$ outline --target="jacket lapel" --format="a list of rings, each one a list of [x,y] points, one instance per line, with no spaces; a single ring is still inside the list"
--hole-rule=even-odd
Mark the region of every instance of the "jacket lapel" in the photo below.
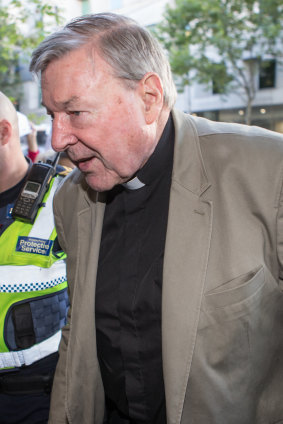
[[[196,130],[190,118],[184,120],[183,115],[174,112],[173,116],[175,127],[175,150],[166,241],[164,263],[162,309],[162,343],[164,376],[167,410],[167,422],[176,424],[180,422],[195,342],[202,296],[205,278],[211,234],[212,206],[210,202],[202,200],[202,194],[210,187],[203,164]]]
[[[102,228],[105,204],[99,201],[99,195],[90,189],[84,193],[84,199],[78,212],[78,236],[76,278],[78,288],[75,296],[83,296],[84,292],[93,302],[95,291],[95,278],[96,274],[99,251],[100,240]]]

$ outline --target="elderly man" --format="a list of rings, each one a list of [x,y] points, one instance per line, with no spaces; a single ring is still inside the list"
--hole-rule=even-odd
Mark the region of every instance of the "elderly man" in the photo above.
[[[32,55],[31,70],[41,74],[43,103],[53,120],[52,146],[56,151],[65,151],[78,168],[64,183],[55,198],[55,215],[59,240],[67,255],[67,269],[71,300],[69,324],[64,330],[53,390],[50,424],[72,423],[97,424],[105,423],[150,424],[262,424],[280,422],[283,418],[282,392],[283,388],[283,310],[282,277],[283,243],[281,186],[282,179],[283,139],[281,135],[258,128],[215,122],[189,116],[173,109],[176,93],[168,63],[157,41],[143,28],[125,17],[107,13],[77,18],[42,42]]]

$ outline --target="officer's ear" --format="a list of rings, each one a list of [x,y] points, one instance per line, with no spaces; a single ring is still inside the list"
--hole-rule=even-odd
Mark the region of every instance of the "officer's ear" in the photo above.
[[[3,145],[7,144],[12,134],[12,126],[8,120],[4,119],[0,121],[0,141],[1,145]]]
[[[145,119],[147,124],[151,124],[157,121],[164,104],[163,97],[163,89],[162,84],[160,78],[157,74],[152,72],[148,72],[142,79],[139,83],[139,88],[142,98],[144,105],[144,113]]]

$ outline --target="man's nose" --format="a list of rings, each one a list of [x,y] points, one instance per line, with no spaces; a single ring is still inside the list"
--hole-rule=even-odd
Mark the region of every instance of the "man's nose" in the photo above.
[[[52,135],[51,142],[52,146],[55,151],[62,151],[66,150],[69,146],[76,143],[77,139],[73,133],[70,124],[69,126],[66,118],[62,116],[57,116],[53,118],[52,127]]]

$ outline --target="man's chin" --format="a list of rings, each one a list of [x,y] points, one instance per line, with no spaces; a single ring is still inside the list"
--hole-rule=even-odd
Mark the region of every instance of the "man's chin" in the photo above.
[[[86,174],[85,179],[89,187],[94,190],[98,192],[102,192],[111,190],[114,186],[118,185],[121,182],[117,179],[118,180],[112,179],[110,179],[106,181],[102,179],[100,179],[91,175],[87,175]]]

